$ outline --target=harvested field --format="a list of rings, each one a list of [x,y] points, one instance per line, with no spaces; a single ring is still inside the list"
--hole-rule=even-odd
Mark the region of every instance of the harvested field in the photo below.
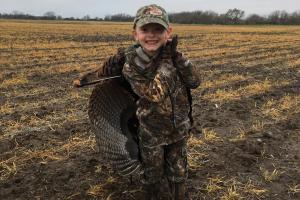
[[[193,92],[193,113],[195,124],[189,143],[188,157],[189,167],[188,189],[192,200],[209,200],[213,199],[228,200],[295,200],[300,199],[300,26],[208,26],[174,25],[174,32],[179,35],[179,49],[196,64],[202,80],[201,86]],[[94,136],[90,129],[87,114],[88,99],[93,87],[74,89],[71,84],[73,79],[88,69],[101,66],[107,57],[116,53],[116,49],[132,43],[131,24],[87,22],[23,21],[0,20],[0,170],[0,199],[141,199],[141,186],[130,179],[125,179],[114,174],[110,167],[100,161]]]

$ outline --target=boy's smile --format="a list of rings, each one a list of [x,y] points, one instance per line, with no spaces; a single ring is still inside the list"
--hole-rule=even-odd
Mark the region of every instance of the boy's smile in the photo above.
[[[162,25],[154,23],[150,23],[145,25],[141,27],[136,27],[136,28],[133,33],[135,38],[135,40],[139,42],[143,48],[144,51],[150,56],[154,55],[160,48],[161,47],[165,45],[170,35],[172,30],[171,28],[165,29]]]

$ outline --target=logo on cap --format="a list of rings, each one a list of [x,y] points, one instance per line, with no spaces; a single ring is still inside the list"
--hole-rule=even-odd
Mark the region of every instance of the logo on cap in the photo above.
[[[146,10],[146,14],[148,14],[156,16],[161,16],[163,14],[161,10],[159,8],[152,6],[151,6]]]

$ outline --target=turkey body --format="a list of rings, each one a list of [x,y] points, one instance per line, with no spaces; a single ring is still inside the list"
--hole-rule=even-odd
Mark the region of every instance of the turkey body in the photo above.
[[[135,95],[131,92],[127,83],[123,80],[111,79],[95,86],[90,97],[88,114],[93,131],[95,135],[96,141],[99,148],[100,154],[104,160],[110,163],[117,173],[124,176],[131,175],[136,173],[140,174],[143,171],[139,153],[137,131],[138,127],[138,123],[135,117],[136,106],[135,103]]]

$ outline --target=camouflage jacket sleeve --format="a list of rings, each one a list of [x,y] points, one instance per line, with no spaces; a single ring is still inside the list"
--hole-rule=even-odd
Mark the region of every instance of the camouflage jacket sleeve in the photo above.
[[[182,53],[177,51],[178,38],[176,34],[172,39],[168,41],[164,49],[165,54],[170,54],[172,58],[174,66],[177,68],[180,77],[187,88],[193,89],[197,88],[200,84],[200,79],[197,72],[196,73],[195,67],[188,59],[184,58]]]
[[[124,65],[125,61],[125,55],[124,48],[119,48],[117,54],[113,55],[114,56],[109,57],[99,70],[97,72],[97,76],[100,77],[108,77],[120,75],[122,74],[122,69]]]
[[[182,53],[176,51],[175,55],[173,59],[175,67],[177,68],[180,76],[182,80],[186,87],[193,89],[197,88],[200,84],[200,79],[198,73],[197,73],[194,65],[187,59],[183,57]]]
[[[131,66],[127,63],[126,62],[123,68],[123,74],[124,76],[130,84],[135,93],[141,98],[144,98],[151,102],[158,102],[156,103],[163,101],[168,95],[174,91],[175,87],[176,80],[174,79],[177,77],[175,73],[176,73],[176,69],[172,66],[168,65],[161,65],[157,70],[153,78],[151,79],[148,78],[140,74],[135,68]]]
[[[119,48],[117,54],[114,55],[108,58],[100,68],[88,70],[88,71],[84,73],[73,81],[73,85],[77,87],[80,87],[86,85],[86,84],[94,81],[99,78],[104,77],[110,77],[117,76],[122,74],[122,68],[125,62],[125,57],[124,48]]]

